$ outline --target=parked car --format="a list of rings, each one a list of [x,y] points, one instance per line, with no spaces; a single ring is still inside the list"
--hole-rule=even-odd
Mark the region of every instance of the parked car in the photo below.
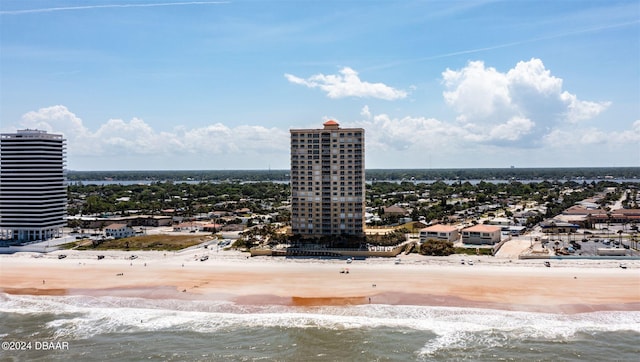
[[[67,257],[68,256],[64,254],[60,254],[59,256],[58,254],[58,259],[63,259]]]

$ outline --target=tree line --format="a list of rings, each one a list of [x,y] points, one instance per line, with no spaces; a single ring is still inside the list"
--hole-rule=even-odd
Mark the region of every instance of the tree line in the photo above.
[[[398,221],[398,216],[385,216],[383,211],[386,206],[401,204],[412,205],[410,217],[414,220],[442,220],[453,215],[463,213],[470,215],[482,213],[482,205],[493,204],[504,206],[511,199],[515,198],[524,202],[533,201],[546,207],[546,217],[552,217],[579,201],[590,197],[612,187],[616,192],[607,194],[603,204],[619,199],[624,189],[637,190],[637,183],[624,184],[608,181],[581,183],[573,181],[559,182],[544,181],[524,183],[516,181],[505,183],[480,182],[475,185],[467,181],[451,183],[438,181],[433,183],[393,182],[377,182],[366,185],[366,204],[384,217],[383,224],[391,224]],[[72,184],[68,186],[68,215],[88,215],[109,213],[124,214],[132,210],[140,213],[157,214],[162,210],[171,209],[183,215],[188,216],[219,210],[231,211],[242,208],[248,208],[255,213],[268,213],[277,209],[288,218],[286,206],[290,196],[290,187],[287,183],[267,182],[182,183],[166,182],[158,182],[145,185],[90,185]],[[638,207],[634,202],[626,207]],[[573,192],[563,192],[569,188]],[[534,223],[541,220],[530,220]]]
[[[370,181],[385,180],[390,181],[413,180],[535,180],[577,180],[581,179],[598,180],[612,177],[616,179],[640,179],[640,167],[594,167],[590,168],[478,168],[456,169],[366,169],[366,179]],[[88,180],[97,181],[111,180],[122,181],[174,182],[195,181],[203,182],[208,181],[222,182],[227,181],[289,181],[289,170],[280,170],[168,170],[146,171],[79,171],[69,170],[67,176],[69,181],[84,181]]]

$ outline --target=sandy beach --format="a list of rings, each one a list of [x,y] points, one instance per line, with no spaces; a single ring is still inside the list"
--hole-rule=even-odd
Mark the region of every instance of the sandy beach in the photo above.
[[[241,304],[263,305],[268,304],[305,306],[359,304],[373,303],[378,304],[470,307],[555,313],[573,313],[608,310],[640,310],[640,260],[625,262],[626,270],[619,267],[620,261],[584,260],[565,260],[551,261],[552,267],[545,267],[542,260],[522,260],[488,257],[465,257],[465,264],[460,263],[462,257],[430,258],[417,255],[406,256],[397,264],[394,259],[378,258],[354,261],[263,257],[249,258],[240,252],[192,249],[180,252],[97,252],[59,251],[46,254],[20,253],[0,256],[0,291],[11,294],[54,295],[104,295],[155,298],[229,300]],[[202,255],[207,255],[209,260],[199,261]],[[97,254],[105,255],[104,259],[98,261]],[[62,252],[68,257],[57,259]],[[133,253],[137,259],[129,259]]]

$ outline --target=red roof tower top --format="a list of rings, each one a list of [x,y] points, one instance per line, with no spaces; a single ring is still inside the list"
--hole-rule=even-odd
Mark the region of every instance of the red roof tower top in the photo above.
[[[340,124],[333,120],[329,120],[325,122],[324,121],[323,125],[325,129],[338,129]]]

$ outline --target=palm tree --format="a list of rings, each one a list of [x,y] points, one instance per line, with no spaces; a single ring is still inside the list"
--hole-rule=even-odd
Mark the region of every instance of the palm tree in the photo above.
[[[622,230],[618,230],[617,232],[619,235],[619,243],[622,244],[622,236],[623,232]]]

